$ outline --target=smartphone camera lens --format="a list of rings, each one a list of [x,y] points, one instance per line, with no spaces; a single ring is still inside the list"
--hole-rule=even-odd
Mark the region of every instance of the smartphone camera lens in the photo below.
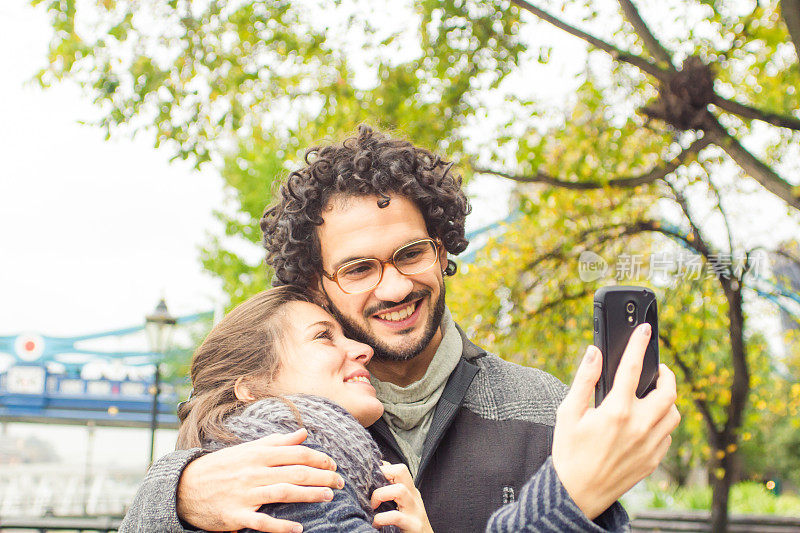
[[[635,313],[636,309],[636,304],[632,301],[627,302],[625,307],[626,313],[626,318],[629,325],[634,326],[637,324]]]

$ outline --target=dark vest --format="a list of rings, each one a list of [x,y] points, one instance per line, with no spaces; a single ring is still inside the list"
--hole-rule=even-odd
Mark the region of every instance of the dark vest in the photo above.
[[[471,343],[461,332],[464,346],[461,360],[449,378],[442,395],[435,409],[434,417],[423,447],[420,466],[415,482],[422,495],[433,530],[439,533],[483,532],[492,513],[506,503],[512,501],[521,488],[540,467],[551,453],[553,426],[520,420],[493,420],[481,417],[462,405],[477,373],[483,371],[474,362],[488,353]],[[368,428],[384,455],[384,459],[392,463],[407,463],[386,422],[382,418]]]

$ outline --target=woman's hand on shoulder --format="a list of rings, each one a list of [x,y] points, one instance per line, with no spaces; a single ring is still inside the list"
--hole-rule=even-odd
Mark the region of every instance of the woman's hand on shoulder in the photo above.
[[[381,469],[390,484],[375,490],[371,498],[372,507],[376,508],[381,504],[388,501],[394,501],[397,505],[397,509],[376,514],[373,524],[376,528],[392,525],[396,526],[404,533],[433,533],[420,492],[415,486],[408,468],[405,464],[391,464],[384,462]]]

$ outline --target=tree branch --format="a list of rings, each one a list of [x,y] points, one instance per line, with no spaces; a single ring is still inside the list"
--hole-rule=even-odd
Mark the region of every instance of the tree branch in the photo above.
[[[564,292],[562,297],[544,304],[540,307],[530,313],[530,316],[534,316],[566,302],[579,299],[586,296],[591,292],[587,287],[575,293],[571,294],[565,291]]]
[[[719,260],[715,255],[711,247],[703,236],[699,227],[695,222],[693,215],[690,210],[688,202],[682,192],[677,189],[673,184],[667,181],[668,186],[672,192],[675,200],[678,204],[689,223],[692,231],[691,238],[688,239],[694,249],[703,255],[709,263],[713,265],[715,272],[720,272],[719,267]]]
[[[787,27],[797,55],[800,61],[800,0],[781,0],[781,15]]]
[[[696,140],[688,147],[680,152],[675,158],[661,166],[655,168],[644,174],[637,176],[611,179],[607,182],[593,181],[574,181],[557,178],[539,171],[535,175],[529,176],[514,175],[505,172],[482,167],[472,166],[477,173],[491,174],[522,183],[542,183],[558,187],[575,190],[586,190],[601,189],[606,187],[625,188],[631,188],[651,183],[665,177],[675,171],[686,159],[689,155],[697,153],[711,143],[708,135]]]
[[[723,98],[715,93],[711,103],[723,110],[743,118],[762,121],[775,126],[800,131],[800,119],[791,116],[787,116],[763,111],[745,104],[742,104],[733,100]]]
[[[594,227],[581,231],[576,240],[584,245],[582,250],[590,250],[594,247],[598,246],[613,238],[618,236],[607,233],[602,235],[594,242],[590,243],[589,239],[595,234],[609,231],[614,229],[618,229],[618,226],[602,226],[600,227]],[[566,244],[563,243],[556,246],[550,250],[538,256],[526,264],[519,270],[526,272],[531,270],[543,262],[552,259],[563,259],[565,255]],[[524,290],[529,290],[534,286],[527,286]]]
[[[676,363],[682,371],[687,382],[690,383],[692,390],[696,390],[692,371],[690,367],[683,361],[678,353],[674,348],[669,337],[659,333],[659,338],[664,345],[671,351],[675,359]],[[708,426],[714,433],[719,434],[720,431],[715,422],[706,401],[699,398],[692,398],[693,402],[702,415]]]
[[[580,234],[581,243],[593,234],[605,232],[594,244],[601,244],[609,240],[646,232],[652,232],[659,233],[679,242],[683,246],[693,250],[708,260],[713,253],[698,236],[693,232],[687,235],[664,227],[660,221],[643,219],[629,224],[617,224],[587,229]],[[551,259],[563,256],[564,245],[560,245],[530,262],[523,270],[527,270],[547,259]],[[582,247],[588,250],[591,246]]]
[[[666,65],[669,70],[675,71],[671,55],[656,38],[649,29],[631,0],[619,0],[619,4],[626,18],[632,25],[636,33],[643,41],[646,47],[656,60]]]
[[[747,150],[721,125],[715,117],[708,113],[703,128],[707,137],[726,152],[747,174],[769,191],[785,201],[789,205],[794,208],[800,210],[800,186],[794,186],[785,180]]]
[[[686,248],[693,250],[704,257],[707,261],[711,261],[713,251],[693,232],[686,234],[663,227],[662,222],[651,220],[640,220],[631,224],[618,226],[620,231],[617,237],[627,236],[645,232],[652,232],[662,234],[678,242]]]
[[[610,54],[614,59],[628,63],[651,75],[663,82],[668,82],[669,74],[650,60],[622,50],[611,44],[604,41],[568,24],[560,19],[524,0],[511,0],[511,3],[529,12],[564,31],[585,41],[593,46]]]
[[[733,236],[730,222],[727,213],[722,204],[722,196],[720,191],[714,182],[710,175],[708,175],[708,182],[710,190],[714,193],[716,198],[717,208],[721,214],[726,228],[729,247],[729,253],[733,254],[734,250]]]

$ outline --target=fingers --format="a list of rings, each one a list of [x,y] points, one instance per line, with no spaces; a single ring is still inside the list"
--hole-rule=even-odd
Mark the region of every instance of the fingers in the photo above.
[[[285,483],[303,486],[328,487],[335,489],[340,489],[344,487],[344,480],[340,474],[330,470],[324,470],[303,465],[285,465],[287,466],[269,467],[265,467],[253,470],[247,478],[254,486],[267,485],[273,483]]]
[[[274,518],[266,514],[258,512],[248,512],[243,514],[239,517],[239,521],[242,523],[244,528],[249,528],[258,531],[269,533],[301,533],[303,529],[302,525],[298,523]]]
[[[672,405],[662,418],[657,421],[650,432],[654,439],[660,441],[667,437],[676,429],[680,422],[681,416],[676,406]]]
[[[319,451],[300,445],[282,445],[271,447],[261,447],[262,452],[262,465],[269,466],[302,465],[314,468],[329,470],[336,470],[336,464],[330,457]]]
[[[668,366],[663,363],[659,365],[659,376],[656,383],[656,388],[655,390],[675,393],[677,388],[675,375]]]
[[[656,449],[653,455],[653,463],[651,463],[651,467],[650,472],[652,473],[656,469],[663,459],[667,452],[671,444],[672,440],[671,434],[666,436],[659,444]]]
[[[301,428],[291,433],[283,434],[272,434],[253,441],[254,444],[265,444],[271,446],[298,445],[305,441],[308,435],[306,428]]]
[[[249,495],[254,507],[259,507],[262,505],[272,503],[294,503],[307,502],[311,503],[320,502],[331,501],[334,495],[332,489],[327,487],[307,487],[299,486],[287,483],[276,483],[252,489]]]
[[[571,387],[558,409],[558,416],[578,419],[586,410],[594,405],[594,390],[602,370],[602,356],[598,348],[589,345],[579,366]]]
[[[415,516],[395,510],[375,514],[373,526],[377,528],[393,525],[404,531],[417,531],[421,529],[421,524]]]
[[[399,483],[405,485],[411,489],[415,488],[413,480],[408,468],[404,463],[394,464],[387,463],[381,466],[381,469],[384,475],[390,483]]]
[[[374,491],[371,497],[372,508],[376,508],[384,502],[389,501],[395,501],[399,510],[403,511],[412,507],[414,503],[414,497],[410,489],[407,486],[397,483],[378,488]]]
[[[656,384],[656,388],[640,401],[644,407],[643,411],[647,413],[652,413],[654,417],[654,423],[661,419],[674,405],[677,399],[677,387],[675,374],[665,365],[661,364],[659,367],[659,376]]]
[[[651,333],[651,327],[649,323],[644,323],[635,328],[622,355],[618,368],[615,374],[613,386],[609,394],[628,401],[632,401],[640,379],[645,351],[649,342]]]
[[[647,440],[641,445],[641,450],[647,450],[641,463],[644,468],[643,477],[647,476],[655,470],[664,458],[672,441],[671,433],[679,424],[681,417],[676,407],[673,405],[663,418],[661,418],[651,430],[647,434]]]

